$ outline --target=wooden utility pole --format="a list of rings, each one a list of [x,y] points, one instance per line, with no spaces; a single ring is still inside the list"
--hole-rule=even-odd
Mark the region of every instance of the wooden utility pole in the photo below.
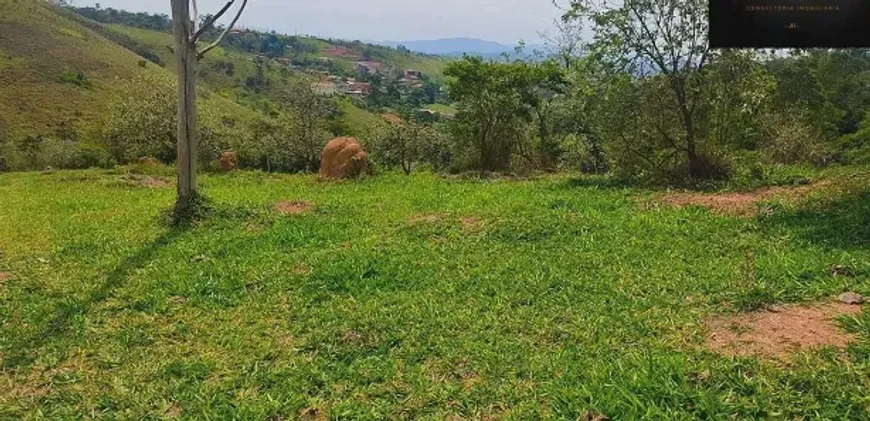
[[[238,21],[247,4],[247,0],[243,1],[233,21],[214,42],[200,52],[197,51],[197,42],[206,31],[214,26],[217,20],[226,13],[236,0],[229,0],[219,12],[203,23],[202,27],[197,29],[198,12],[195,0],[171,0],[171,4],[175,42],[174,52],[177,64],[178,87],[178,124],[177,157],[178,177],[176,210],[189,209],[193,201],[197,196],[196,169],[197,163],[197,124],[196,91],[197,65],[200,58],[217,46]],[[194,16],[191,16],[191,1],[193,5]]]

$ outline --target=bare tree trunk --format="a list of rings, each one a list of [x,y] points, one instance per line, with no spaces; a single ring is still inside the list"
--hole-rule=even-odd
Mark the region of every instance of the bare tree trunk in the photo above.
[[[177,209],[186,209],[197,193],[196,176],[197,153],[196,124],[196,67],[198,58],[195,43],[192,39],[193,35],[193,28],[191,20],[188,0],[171,0],[178,79],[178,132],[177,155],[178,176],[177,195]]]

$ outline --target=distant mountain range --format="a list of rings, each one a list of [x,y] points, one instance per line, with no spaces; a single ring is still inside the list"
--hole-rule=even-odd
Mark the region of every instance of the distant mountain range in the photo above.
[[[479,55],[487,58],[500,56],[501,54],[506,53],[513,55],[516,47],[496,42],[472,38],[443,38],[445,39],[409,41],[373,41],[370,43],[396,48],[401,45],[412,51],[426,54],[446,56]],[[541,45],[526,45],[526,52],[528,53],[535,49],[541,49]]]

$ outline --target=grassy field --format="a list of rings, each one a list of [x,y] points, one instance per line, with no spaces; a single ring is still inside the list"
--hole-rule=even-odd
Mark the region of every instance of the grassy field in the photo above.
[[[172,204],[174,189],[140,187],[141,179],[116,171],[0,174],[0,368],[0,419],[249,419],[253,420],[390,419],[591,419],[597,413],[616,419],[866,419],[870,410],[870,312],[840,322],[858,338],[846,351],[824,349],[800,354],[785,362],[720,356],[704,349],[705,318],[769,303],[824,300],[848,289],[870,294],[870,172],[844,168],[827,176],[834,182],[802,204],[772,203],[761,218],[720,216],[698,207],[676,208],[657,204],[660,192],[623,187],[604,179],[562,175],[529,180],[467,180],[386,174],[356,182],[320,183],[311,176],[278,176],[254,173],[202,176],[203,189],[216,203],[217,213],[194,228],[170,229],[161,224],[160,214]],[[296,215],[280,215],[271,209],[280,201],[304,201],[314,208]],[[854,277],[832,275],[831,265],[847,266]]]

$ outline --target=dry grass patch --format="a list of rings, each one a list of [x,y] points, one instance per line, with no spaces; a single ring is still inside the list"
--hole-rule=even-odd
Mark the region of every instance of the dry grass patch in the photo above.
[[[476,233],[482,231],[483,225],[483,221],[479,218],[471,216],[461,218],[461,222],[463,230],[468,233]]]
[[[758,204],[777,198],[781,198],[791,202],[803,200],[812,193],[830,184],[826,182],[819,182],[813,184],[795,187],[771,187],[759,189],[751,192],[735,193],[696,193],[690,192],[674,193],[663,196],[660,200],[664,203],[680,208],[688,206],[700,206],[719,214],[745,216],[752,216],[758,211]]]
[[[298,418],[301,421],[324,421],[328,419],[328,418],[324,411],[318,408],[311,407],[301,409]]]
[[[135,174],[128,174],[121,176],[120,180],[124,184],[140,187],[155,188],[164,188],[172,186],[173,182],[164,179],[152,177],[151,176]]]
[[[854,315],[861,312],[861,306],[832,302],[826,304],[777,306],[753,313],[714,318],[706,322],[711,332],[705,344],[707,348],[724,355],[765,357],[781,359],[795,352],[828,346],[842,349],[855,339],[854,335],[842,331],[836,324],[834,318],[843,315]]]
[[[285,201],[279,203],[274,206],[274,210],[278,213],[284,215],[298,215],[307,214],[313,212],[316,207],[315,204],[303,201]]]
[[[415,225],[420,224],[432,224],[437,223],[445,219],[445,215],[439,214],[416,214],[412,215],[408,218],[408,222]]]

